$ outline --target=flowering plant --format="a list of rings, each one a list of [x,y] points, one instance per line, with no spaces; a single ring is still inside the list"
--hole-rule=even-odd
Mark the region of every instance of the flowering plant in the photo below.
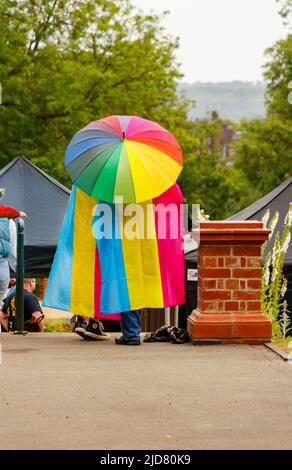
[[[280,315],[284,302],[283,298],[287,289],[287,280],[283,273],[284,262],[284,258],[289,246],[291,238],[290,228],[292,223],[292,202],[291,202],[286,216],[284,222],[282,237],[279,231],[276,233],[273,247],[271,251],[267,253],[264,265],[262,269],[262,278],[261,295],[262,309],[272,321],[272,334],[274,339],[279,338],[288,332],[288,316],[285,316],[285,333],[283,330],[283,322]],[[277,211],[269,223],[270,213],[269,208],[262,219],[264,226],[271,230],[270,238],[272,237],[279,220],[279,214]],[[262,248],[262,257],[266,253],[267,242],[266,241]]]

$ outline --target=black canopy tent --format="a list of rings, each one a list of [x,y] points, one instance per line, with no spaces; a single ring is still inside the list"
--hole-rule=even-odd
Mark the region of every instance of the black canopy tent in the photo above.
[[[5,196],[1,202],[3,205],[12,206],[27,213],[28,217],[25,219],[24,242],[25,272],[25,276],[30,277],[48,277],[56,249],[60,230],[63,220],[70,192],[68,189],[40,169],[35,165],[25,158],[20,156],[16,158],[12,161],[0,171],[0,187],[6,189]]]
[[[270,217],[271,219],[277,210],[279,213],[279,220],[273,236],[269,241],[265,252],[266,254],[271,250],[274,243],[276,232],[279,231],[282,233],[284,220],[289,208],[289,203],[292,202],[292,176],[280,185],[250,206],[227,219],[228,220],[261,220],[268,208],[270,211]],[[191,277],[188,273],[192,270],[197,269],[197,249],[185,254],[186,288],[186,304],[180,310],[180,323],[182,327],[186,324],[186,318],[196,306],[197,296],[197,282],[190,281]],[[284,259],[284,273],[288,282],[287,291],[285,297],[288,303],[288,308],[292,313],[292,240]]]

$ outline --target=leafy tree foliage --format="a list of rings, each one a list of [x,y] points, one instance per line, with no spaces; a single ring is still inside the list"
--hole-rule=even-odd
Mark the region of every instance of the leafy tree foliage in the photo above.
[[[291,124],[274,117],[269,117],[266,119],[261,119],[242,122],[242,136],[239,142],[236,161],[236,166],[242,170],[250,183],[253,187],[255,196],[260,197],[272,190],[291,175],[292,161],[292,139]]]
[[[292,84],[292,37],[289,33],[286,38],[277,42],[265,52],[269,60],[264,67],[264,75],[267,83],[266,94],[267,118],[244,121],[241,126],[242,136],[237,148],[236,157],[236,167],[242,169],[260,197],[273,189],[291,175],[292,163],[292,105],[289,96]],[[292,5],[291,0],[281,1],[281,14],[287,22],[291,19]]]
[[[290,23],[288,22],[292,20],[292,0],[276,0],[280,5],[280,10],[279,12],[283,19],[285,24],[289,24]]]
[[[17,155],[24,155],[61,182],[70,187],[71,183],[63,167],[64,151],[73,134],[91,121],[112,114],[138,115],[159,122],[175,135],[183,149],[185,165],[179,180],[188,203],[200,203],[212,218],[223,218],[239,210],[253,199],[242,169],[226,168],[218,146],[210,147],[207,140],[219,132],[218,123],[189,121],[187,117],[188,101],[177,93],[177,82],[181,76],[173,55],[179,41],[169,37],[161,26],[161,18],[154,14],[147,15],[134,8],[129,0],[3,0],[0,4],[0,79],[3,90],[0,111],[0,163],[2,167]]]
[[[254,194],[246,176],[242,170],[232,167],[227,166],[226,159],[222,157],[220,144],[218,138],[220,134],[222,121],[219,118],[211,121],[204,120],[189,122],[183,131],[186,135],[182,135],[180,140],[184,142],[184,168],[179,182],[187,203],[200,203],[206,214],[209,214],[211,219],[223,219],[237,212],[254,201]],[[215,145],[210,146],[210,139],[214,139]]]
[[[2,165],[20,153],[25,155],[61,181],[69,182],[63,167],[64,149],[74,133],[90,121],[111,114],[135,114],[156,120],[173,131],[185,116],[186,104],[176,97],[176,81],[180,76],[174,60],[174,51],[177,46],[177,41],[170,41],[159,24],[159,18],[154,15],[144,15],[134,10],[128,0],[45,0],[2,0],[0,7],[0,26],[2,33],[0,39],[0,79],[3,89],[3,101],[0,107],[0,156]]]
[[[267,102],[267,111],[270,116],[275,116],[282,120],[291,121],[292,119],[292,105],[288,97],[292,87],[292,35],[288,35],[286,39],[281,40],[275,43],[273,47],[269,48],[266,52],[269,59],[264,68],[264,74],[267,84],[266,94]]]

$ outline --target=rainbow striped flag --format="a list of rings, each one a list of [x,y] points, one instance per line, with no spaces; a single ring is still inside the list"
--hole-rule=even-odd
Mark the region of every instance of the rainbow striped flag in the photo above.
[[[44,306],[60,309],[84,316],[119,320],[121,312],[143,308],[159,308],[185,303],[184,275],[183,232],[183,220],[179,208],[183,201],[179,186],[175,184],[159,197],[144,203],[127,205],[107,203],[92,198],[73,185],[67,208],[43,303]],[[177,207],[178,220],[177,227],[173,225],[170,217],[166,216],[161,227],[161,213],[156,209],[170,205]],[[107,229],[110,233],[105,232],[103,237],[99,236],[104,220],[108,221]],[[131,226],[140,237],[128,237],[126,231]],[[139,210],[133,218],[133,209],[139,205]]]

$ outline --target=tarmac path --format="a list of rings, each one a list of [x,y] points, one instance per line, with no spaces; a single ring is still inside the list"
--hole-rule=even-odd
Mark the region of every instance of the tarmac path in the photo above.
[[[1,416],[0,441],[1,449],[253,449],[290,449],[292,445],[292,364],[284,361],[264,346],[230,345],[195,346],[190,343],[180,345],[157,343],[144,343],[140,347],[118,346],[113,342],[88,342],[71,333],[46,333],[21,336],[1,333],[2,359],[0,367],[0,412]]]

